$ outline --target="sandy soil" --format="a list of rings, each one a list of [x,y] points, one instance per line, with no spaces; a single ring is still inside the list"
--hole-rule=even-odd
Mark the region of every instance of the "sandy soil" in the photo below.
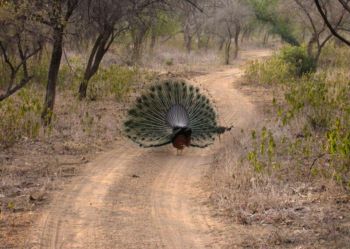
[[[221,248],[225,246],[226,226],[216,218],[212,216],[208,203],[208,195],[201,186],[201,179],[210,166],[214,153],[228,142],[227,138],[207,149],[187,149],[182,155],[177,156],[173,148],[167,147],[156,149],[141,149],[124,139],[117,142],[109,152],[101,153],[87,165],[82,174],[67,184],[63,190],[57,194],[52,202],[32,230],[30,238],[26,244],[26,248],[212,248]],[[265,56],[270,53],[265,50],[242,53],[242,59],[231,66],[223,67],[215,72],[193,78],[192,81],[206,89],[217,105],[222,125],[233,125],[238,129],[251,125],[256,119],[255,107],[246,97],[233,88],[232,82],[239,79],[242,73],[240,66],[246,60]]]

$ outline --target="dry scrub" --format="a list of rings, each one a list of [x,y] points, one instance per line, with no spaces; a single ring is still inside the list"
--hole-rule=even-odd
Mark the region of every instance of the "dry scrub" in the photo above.
[[[338,112],[349,99],[345,97],[337,99],[339,105],[335,106],[325,98],[320,92],[308,92],[303,86],[318,86],[302,76],[295,76],[296,85],[290,86],[295,67],[291,68],[276,56],[266,62],[256,62],[248,65],[248,74],[238,87],[257,105],[261,115],[259,124],[236,132],[230,140],[228,145],[217,155],[211,171],[208,176],[212,189],[211,199],[217,213],[232,227],[231,248],[348,248],[350,243],[350,198],[347,185],[348,172],[346,155],[333,153],[321,144],[328,142],[326,133],[331,134],[333,127],[332,122],[337,119]],[[342,64],[346,59],[339,53],[334,57],[326,57],[329,64],[337,69],[337,75],[331,67],[327,73],[325,87],[329,90],[329,94],[339,94],[334,86],[341,88],[345,78]],[[290,116],[283,116],[290,111],[289,107],[297,104],[300,99],[304,104]],[[329,127],[322,129],[312,123],[328,125],[328,123],[321,123],[323,119],[311,119],[310,117],[319,118],[329,117]],[[319,70],[326,71],[324,61],[321,57]],[[294,103],[289,100],[294,93],[297,98]],[[326,48],[325,52],[330,56],[332,48]],[[344,148],[338,140],[335,148]],[[301,98],[308,93],[312,93],[310,98]],[[323,151],[330,155],[318,155],[319,151]],[[338,132],[346,132],[345,127]],[[347,116],[340,116],[342,121]],[[305,126],[310,131],[308,135]]]

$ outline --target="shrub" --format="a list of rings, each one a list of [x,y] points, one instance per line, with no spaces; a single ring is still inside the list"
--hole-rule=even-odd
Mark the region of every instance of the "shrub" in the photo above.
[[[295,46],[286,46],[281,50],[280,54],[280,58],[284,61],[289,64],[290,69],[293,75],[300,77],[304,75],[315,71],[316,69],[316,64],[314,59],[308,56],[307,52],[305,47]]]
[[[249,63],[245,72],[245,77],[247,82],[257,84],[273,84],[271,85],[280,84],[285,84],[293,80],[293,76],[290,70],[290,66],[282,60],[276,55],[268,60],[262,61],[254,61]]]
[[[168,66],[172,66],[174,63],[173,58],[168,58],[170,59],[166,59],[165,64]]]
[[[98,73],[94,76],[89,85],[88,91],[87,93],[88,99],[93,100],[97,100],[98,98],[102,98],[110,95],[111,94],[119,101],[130,92],[132,85],[137,79],[139,77],[139,73],[138,69],[134,68],[122,67],[114,65],[108,68],[101,68]]]
[[[36,91],[29,88],[25,88],[20,91],[16,95],[1,102],[0,103],[0,114],[1,118],[0,127],[0,145],[5,146],[9,146],[23,137],[34,138],[39,135],[41,120],[40,121],[41,107],[41,103],[42,97],[38,95]]]
[[[288,84],[293,81],[305,75],[315,72],[316,66],[314,59],[310,58],[307,54],[305,47],[288,46],[283,48],[280,52],[274,55],[270,59],[263,61],[256,61],[250,62],[247,67],[245,74],[245,76],[248,82],[258,84],[269,84],[273,85],[280,84]]]
[[[338,70],[329,70],[329,68],[322,68],[317,73],[310,71],[302,76],[293,73],[295,69],[294,58],[299,58],[302,53],[295,48],[289,48],[265,61],[250,64],[246,72],[246,78],[249,82],[273,85],[283,84],[284,94],[281,99],[280,103],[276,103],[276,97],[274,102],[276,109],[275,122],[265,124],[266,128],[252,132],[252,146],[247,155],[248,160],[257,172],[269,172],[276,170],[288,171],[299,176],[321,176],[331,178],[342,184],[347,184],[350,188],[350,95],[349,72],[343,64],[348,61],[344,59],[334,64]],[[328,60],[335,61],[334,57]],[[285,177],[291,177],[288,173]]]
[[[319,61],[318,65],[323,69],[327,70],[342,69],[348,69],[348,68],[350,64],[350,51],[348,47],[344,46],[338,46],[334,43],[330,42],[323,48]]]

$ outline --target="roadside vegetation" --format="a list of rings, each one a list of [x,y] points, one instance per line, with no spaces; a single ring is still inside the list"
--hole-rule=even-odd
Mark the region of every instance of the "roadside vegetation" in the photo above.
[[[248,62],[245,67],[246,71],[241,83],[243,88],[257,88],[266,95],[252,95],[252,101],[266,106],[268,111],[262,113],[260,119],[268,120],[255,126],[237,131],[230,146],[217,155],[210,179],[215,188],[211,198],[221,214],[230,217],[244,239],[233,237],[231,244],[240,247],[267,248],[292,248],[296,246],[303,248],[347,248],[349,241],[349,231],[350,147],[350,86],[348,65],[350,56],[348,47],[337,45],[331,42],[323,49],[316,67],[314,58],[309,57],[305,47],[286,46],[266,60]]]
[[[274,120],[279,129],[270,130],[265,127],[260,131],[254,131],[252,137],[255,141],[255,147],[249,154],[249,159],[257,171],[283,170],[293,164],[295,172],[302,176],[323,177],[332,179],[347,189],[350,185],[349,175],[350,171],[350,89],[349,72],[346,67],[349,63],[349,50],[344,47],[337,47],[333,44],[329,44],[321,55],[317,72],[312,59],[308,57],[305,48],[284,48],[270,59],[263,62],[252,62],[248,67],[246,73],[247,82],[260,84],[280,88],[282,96],[276,96],[274,103],[276,116]]]

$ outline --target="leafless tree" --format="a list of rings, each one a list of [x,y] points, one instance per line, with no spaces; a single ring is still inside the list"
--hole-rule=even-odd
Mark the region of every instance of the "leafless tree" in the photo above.
[[[349,22],[347,23],[348,27],[339,28],[339,25],[334,25],[332,22],[332,16],[328,13],[330,8],[327,8],[326,3],[327,5],[328,1],[317,0],[313,0],[316,5],[317,9],[325,23],[325,24],[332,34],[333,35],[341,41],[347,45],[350,46],[350,41],[343,32],[350,32],[349,26]],[[339,6],[340,5],[343,10],[343,13],[347,13],[348,16],[350,13],[350,7],[349,5],[350,1],[348,0],[341,0],[335,1],[335,0],[331,2],[335,6],[337,1]]]
[[[244,1],[236,0],[220,0],[217,7],[214,12],[210,22],[211,28],[212,33],[219,37],[222,42],[222,45],[225,45],[225,64],[229,64],[230,60],[231,48],[233,39],[234,43],[234,49],[233,58],[237,58],[239,50],[239,38],[241,34],[242,30],[250,21],[253,15],[248,5]]]
[[[9,82],[3,86],[5,88],[0,90],[0,101],[4,100],[28,84],[33,77],[30,73],[30,69],[28,63],[33,57],[41,51],[44,41],[43,37],[39,33],[34,31],[38,28],[32,21],[30,21],[27,15],[27,6],[16,3],[12,3],[12,5],[9,5],[6,10],[6,17],[4,18],[0,15],[0,54],[8,75],[2,75],[2,78]]]
[[[138,1],[130,0],[121,0],[117,1],[111,0],[97,0],[95,1],[89,0],[89,3],[83,12],[86,16],[87,22],[90,27],[89,32],[91,32],[94,42],[94,44],[90,53],[87,65],[85,69],[84,75],[79,87],[79,93],[80,99],[84,99],[86,95],[88,84],[93,75],[95,75],[105,55],[116,38],[121,34],[127,30],[131,32],[133,40],[133,52],[132,59],[136,61],[140,57],[142,41],[143,42],[147,31],[149,31],[151,10],[157,8],[165,2],[161,0],[142,0]]]
[[[73,16],[83,0],[33,0],[31,3],[31,15],[34,20],[46,26],[49,30],[50,34],[48,38],[52,44],[51,57],[49,67],[47,85],[45,100],[43,106],[42,119],[45,125],[47,125],[51,123],[53,109],[55,101],[57,81],[63,52],[64,40],[67,30],[70,24],[74,23]]]
[[[188,4],[188,2],[186,1],[181,1],[178,7],[180,9],[181,13],[181,22],[184,40],[185,48],[189,54],[192,50],[192,45],[193,39],[200,31],[202,24],[199,17],[202,13],[198,10],[198,4],[196,0],[193,1],[194,4]]]
[[[93,46],[90,52],[89,57],[79,89],[79,93],[80,99],[85,98],[89,81],[98,70],[104,56],[117,36],[123,32],[128,26],[125,19],[129,8],[131,8],[128,1],[99,0],[95,1],[89,0],[82,10],[82,14],[86,23],[87,31],[89,32],[89,36],[94,40]]]
[[[317,63],[322,50],[327,43],[333,36],[331,32],[330,32],[322,18],[319,14],[315,2],[306,0],[294,0],[296,7],[296,13],[299,13],[300,21],[303,23],[301,24],[306,26],[308,31],[311,35],[308,43],[307,50],[309,56],[314,58]],[[322,4],[322,8],[333,18],[330,21],[335,30],[341,30],[343,26],[344,22],[348,17],[347,13],[344,9],[338,8],[332,2],[328,1]],[[316,52],[313,51],[316,44]],[[292,7],[294,6],[289,6],[289,10]]]

